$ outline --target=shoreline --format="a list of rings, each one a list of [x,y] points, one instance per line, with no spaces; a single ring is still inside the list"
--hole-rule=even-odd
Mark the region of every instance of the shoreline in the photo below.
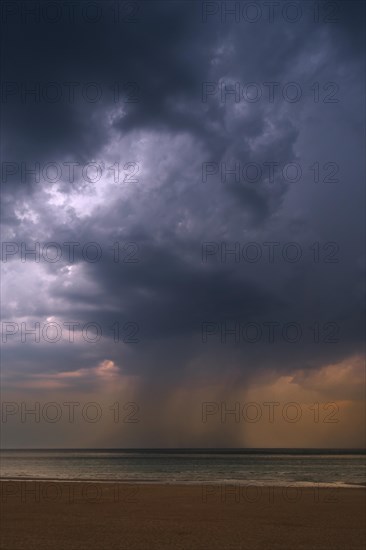
[[[121,484],[122,485],[138,485],[185,486],[194,486],[211,485],[216,486],[227,485],[231,485],[247,487],[278,488],[293,487],[307,489],[311,489],[315,487],[326,489],[328,488],[341,489],[366,489],[366,481],[363,484],[350,482],[349,483],[343,482],[289,481],[284,481],[280,482],[276,481],[271,482],[267,481],[247,480],[197,480],[193,481],[183,480],[160,480],[162,479],[151,480],[143,478],[133,479],[105,479],[83,478],[79,479],[73,478],[41,478],[19,477],[0,477],[0,483],[12,482],[11,483],[31,482],[72,483],[87,483],[111,485]]]

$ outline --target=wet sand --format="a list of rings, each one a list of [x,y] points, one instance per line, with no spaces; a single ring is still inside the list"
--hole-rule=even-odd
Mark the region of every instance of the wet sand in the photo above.
[[[354,488],[284,488],[199,485],[171,485],[76,482],[21,482],[1,481],[1,550],[8,550],[197,550],[356,550],[365,548],[366,489]]]

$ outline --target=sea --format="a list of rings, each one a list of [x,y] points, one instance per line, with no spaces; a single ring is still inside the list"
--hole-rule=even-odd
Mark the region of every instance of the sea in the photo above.
[[[0,455],[0,478],[11,480],[40,480],[147,483],[180,484],[198,484],[202,483],[225,484],[246,484],[268,486],[315,486],[366,487],[366,457],[365,450],[339,449],[123,449],[43,449],[41,450],[1,450]]]

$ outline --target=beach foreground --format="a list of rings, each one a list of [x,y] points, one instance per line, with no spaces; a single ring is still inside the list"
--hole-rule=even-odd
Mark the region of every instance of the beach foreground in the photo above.
[[[156,550],[160,549],[179,550],[193,549],[208,550],[270,550],[328,550],[363,549],[365,545],[366,489],[352,488],[282,488],[238,486],[136,484],[79,482],[23,481],[1,481],[1,550],[8,550],[87,550]]]

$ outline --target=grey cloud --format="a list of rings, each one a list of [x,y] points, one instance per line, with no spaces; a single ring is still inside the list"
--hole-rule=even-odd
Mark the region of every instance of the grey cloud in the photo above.
[[[361,55],[356,49],[360,27],[356,3],[351,3],[339,25],[315,24],[306,20],[292,25],[282,21],[273,25],[201,24],[198,7],[190,3],[142,3],[141,21],[118,29],[107,19],[93,29],[88,24],[47,26],[37,33],[33,25],[9,27],[4,40],[15,37],[2,75],[9,81],[93,81],[102,83],[106,95],[96,104],[78,101],[73,104],[23,104],[13,98],[6,107],[3,159],[29,162],[102,161],[109,166],[115,162],[138,161],[141,166],[137,184],[113,186],[109,179],[95,184],[59,181],[57,194],[49,183],[19,182],[18,176],[3,185],[3,234],[8,242],[98,242],[103,250],[102,262],[85,263],[78,248],[74,262],[79,271],[68,279],[66,258],[55,264],[22,264],[17,257],[7,262],[8,301],[5,307],[6,320],[58,318],[83,322],[96,321],[106,328],[114,322],[136,321],[140,326],[140,343],[120,348],[111,342],[111,334],[99,345],[68,346],[63,344],[5,347],[6,371],[14,382],[16,369],[25,376],[90,368],[109,358],[125,373],[137,374],[146,393],[152,387],[174,388],[196,368],[213,374],[239,368],[244,380],[266,373],[315,368],[362,352],[363,320],[361,303],[363,266],[360,203],[363,167],[360,163]],[[300,322],[306,336],[296,344],[280,341],[275,344],[222,344],[219,337],[204,345],[201,340],[202,322]],[[201,263],[202,242],[300,242],[305,257],[298,263]],[[230,83],[300,82],[304,95],[299,103],[261,101],[257,103],[221,103],[219,93],[201,102],[202,83],[226,80]],[[290,184],[276,167],[276,183],[221,182],[219,172],[206,182],[201,181],[204,161],[232,167],[237,163],[301,163],[304,175],[299,183]],[[140,102],[115,104],[108,88],[114,81],[137,82],[141,90]],[[314,264],[309,246],[317,242],[340,242],[339,264]],[[330,321],[342,327],[339,343],[311,343],[309,326]],[[322,170],[332,160],[342,167],[339,184],[313,184],[309,167],[318,161]],[[311,86],[315,81],[339,83],[339,104],[314,103]],[[135,264],[114,263],[110,249],[115,241],[137,243],[140,261]],[[23,286],[15,287],[16,276],[24,278]]]

